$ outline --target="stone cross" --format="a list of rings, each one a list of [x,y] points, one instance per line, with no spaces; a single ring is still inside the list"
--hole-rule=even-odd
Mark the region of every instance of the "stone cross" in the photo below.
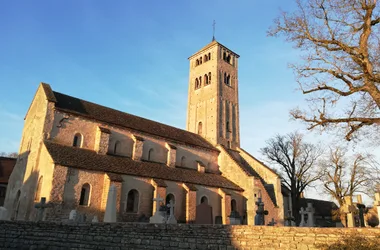
[[[173,200],[170,200],[169,204],[167,205],[170,209],[170,213],[169,217],[167,221],[167,224],[177,224],[177,220],[175,219],[174,212],[174,207],[175,205]]]
[[[268,226],[274,226],[278,223],[277,222],[276,223],[273,217],[271,221],[271,222],[268,223]]]
[[[307,206],[306,211],[308,216],[307,225],[308,227],[312,227],[316,226],[314,224],[314,216],[315,210],[312,205],[312,203],[307,203]]]
[[[44,211],[46,207],[47,209],[48,205],[46,203],[46,197],[42,197],[40,203],[35,204],[35,208],[39,209],[38,210],[37,214],[36,221],[42,221],[43,219]]]
[[[355,219],[354,215],[355,211],[357,211],[356,207],[352,204],[352,197],[350,196],[344,196],[345,204],[343,211],[344,212],[347,214],[347,227],[355,227]]]
[[[303,207],[301,207],[300,212],[299,212],[301,216],[301,221],[299,225],[299,227],[305,227],[306,225],[305,221],[305,217],[304,217],[307,213]]]
[[[379,216],[379,220],[380,218],[380,192],[376,193],[375,194],[375,201],[374,206],[377,207],[377,213]],[[378,226],[379,228],[380,226],[380,222]]]
[[[0,209],[0,220],[6,220],[7,214],[7,209],[6,208],[1,206]]]
[[[259,194],[258,200],[255,204],[257,205],[257,208],[255,218],[255,225],[265,225],[265,215],[268,215],[268,211],[264,209],[264,203],[262,202],[261,193],[260,191]]]
[[[160,204],[163,200],[159,195],[158,193],[157,196],[157,197],[152,200],[155,202],[156,202],[156,212],[158,213],[160,208]]]
[[[77,211],[75,210],[71,210],[69,216],[69,220],[71,221],[75,221],[77,216]]]

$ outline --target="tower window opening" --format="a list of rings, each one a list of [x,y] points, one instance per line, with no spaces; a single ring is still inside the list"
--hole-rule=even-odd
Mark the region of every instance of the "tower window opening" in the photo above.
[[[226,52],[223,52],[223,60],[226,60]]]
[[[208,73],[208,79],[210,85],[211,83],[211,72]]]
[[[208,53],[208,60],[211,60],[211,53]]]
[[[226,123],[226,131],[229,132],[230,132],[230,124],[228,120]]]
[[[73,141],[73,147],[78,147],[80,148],[82,144],[83,137],[80,133],[76,133],[74,136]]]
[[[207,62],[208,60],[208,56],[206,55],[204,55],[204,62]]]
[[[200,65],[199,64],[199,59],[197,59],[196,62],[196,66]]]
[[[202,122],[199,122],[198,125],[198,134],[201,135],[202,135]]]
[[[200,64],[202,64],[202,58],[201,56],[199,60]]]
[[[201,86],[200,82],[199,81],[197,77],[195,80],[195,89],[199,89]]]
[[[206,85],[210,84],[209,83],[208,75],[206,73],[204,76],[204,84]]]
[[[199,77],[199,82],[201,88],[202,81],[202,77]]]

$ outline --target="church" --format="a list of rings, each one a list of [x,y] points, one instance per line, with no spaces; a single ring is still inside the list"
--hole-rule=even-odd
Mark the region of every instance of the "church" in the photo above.
[[[151,217],[157,206],[153,199],[159,197],[163,198],[162,206],[174,200],[174,213],[179,223],[219,224],[230,224],[230,216],[232,212],[240,215],[242,224],[254,225],[258,197],[262,199],[268,212],[266,222],[274,220],[280,225],[284,222],[284,202],[281,190],[281,178],[272,170],[240,147],[238,83],[238,63],[239,55],[217,41],[213,41],[188,58],[190,65],[186,130],[177,128],[106,107],[54,91],[50,85],[45,83],[40,84],[26,114],[24,124],[17,162],[10,177],[4,205],[7,210],[8,219],[17,220],[34,220],[36,216],[35,204],[45,197],[48,207],[44,214],[44,220],[67,221],[71,210],[75,210],[86,215],[86,220],[90,221],[95,216],[102,220],[106,207],[108,192],[111,185],[116,186],[117,200],[117,222],[132,222]],[[202,219],[201,203],[210,207],[211,213]]]

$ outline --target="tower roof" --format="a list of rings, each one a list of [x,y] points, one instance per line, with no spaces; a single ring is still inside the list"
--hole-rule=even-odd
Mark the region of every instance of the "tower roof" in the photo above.
[[[214,40],[208,44],[194,54],[192,55],[187,59],[189,59],[193,58],[193,57],[198,55],[204,51],[210,48],[218,45],[229,51],[233,54],[238,58],[241,56],[234,52],[233,51],[222,44],[215,40]]]

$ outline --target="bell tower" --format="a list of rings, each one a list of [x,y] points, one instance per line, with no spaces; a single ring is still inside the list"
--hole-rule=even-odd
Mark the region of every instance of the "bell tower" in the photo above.
[[[228,148],[234,149],[240,146],[239,115],[238,88],[238,61],[239,55],[234,52],[213,39],[213,41],[188,58],[190,63],[188,97],[187,120],[187,130],[191,132],[199,134],[213,144],[221,144]]]

